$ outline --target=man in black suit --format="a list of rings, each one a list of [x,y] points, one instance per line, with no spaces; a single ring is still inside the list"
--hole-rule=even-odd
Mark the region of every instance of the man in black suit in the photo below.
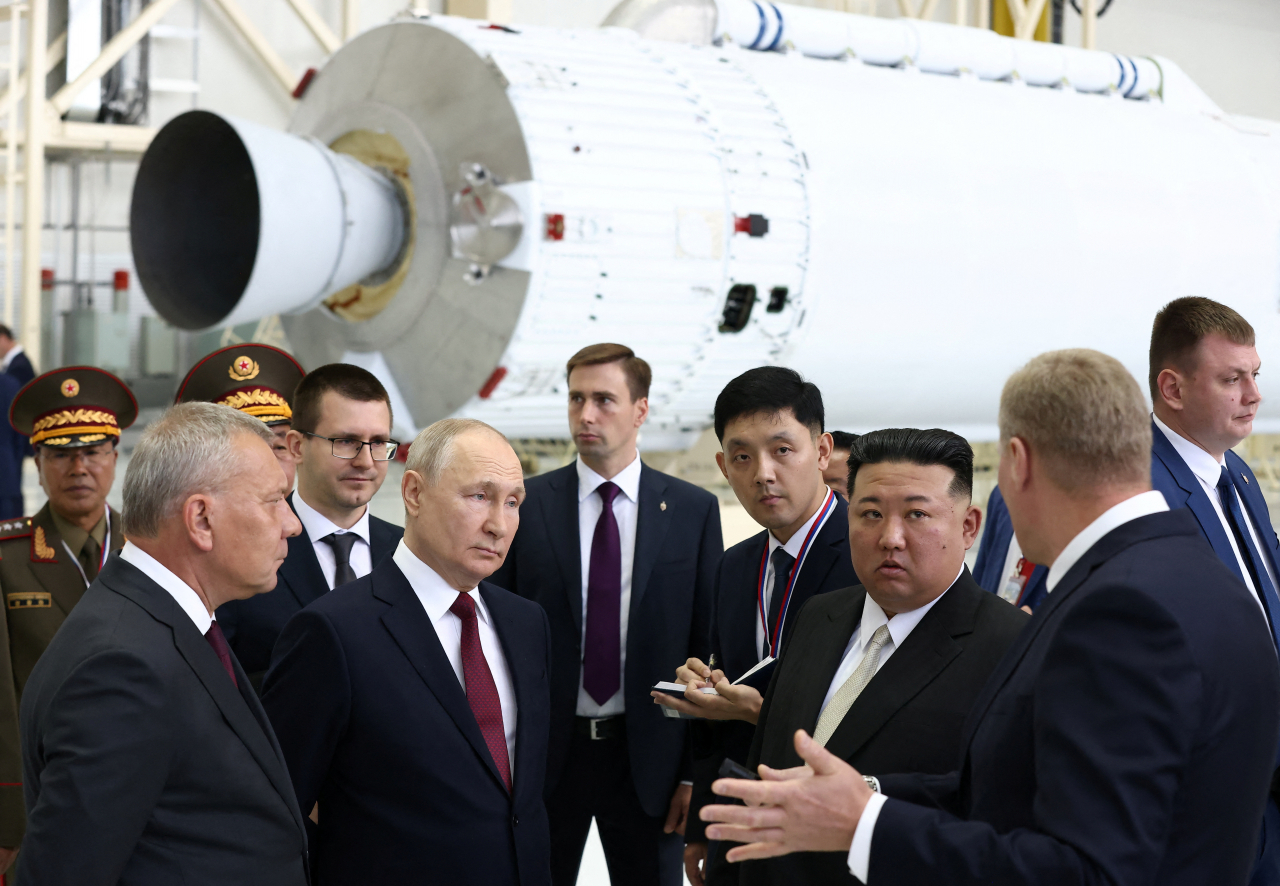
[[[717,793],[764,805],[707,807],[704,816],[733,823],[708,829],[719,837],[752,843],[729,853],[736,860],[803,850],[846,851],[851,873],[870,886],[901,884],[1136,884],[1242,886],[1250,876],[1280,727],[1280,670],[1269,633],[1257,614],[1258,602],[1204,541],[1193,513],[1170,510],[1150,482],[1151,431],[1142,391],[1118,361],[1094,351],[1072,350],[1042,354],[1012,376],[1001,398],[999,483],[1026,557],[1049,565],[1048,597],[1010,648],[975,703],[962,732],[960,770],[942,776],[886,775],[868,780],[799,731],[796,749],[809,766],[781,772],[761,767],[764,782],[718,782]]]
[[[752,771],[762,762],[777,770],[802,765],[793,748],[796,729],[806,729],[831,753],[863,771],[945,773],[954,769],[964,718],[993,669],[1028,620],[1028,615],[979,587],[965,565],[964,556],[977,537],[982,515],[971,503],[973,452],[966,440],[946,430],[892,429],[872,432],[853,442],[848,461],[851,554],[864,585],[816,596],[800,612],[761,709],[748,766]],[[854,883],[843,853],[800,853],[743,864],[739,881],[750,886]]]
[[[710,642],[676,671],[676,682],[697,686],[715,685],[718,697],[690,694],[687,702],[654,692],[656,702],[690,715],[721,722],[696,722],[692,728],[694,785],[685,850],[686,875],[695,886],[736,881],[736,873],[724,862],[724,853],[709,845],[697,810],[714,799],[709,788],[725,758],[744,764],[749,754],[763,694],[750,686],[729,686],[761,661],[775,656],[790,635],[798,610],[814,595],[859,584],[850,556],[847,501],[824,483],[833,447],[831,435],[824,432],[824,408],[819,388],[786,367],[767,366],[749,370],[727,384],[715,403],[714,427],[723,449],[716,460],[742,506],[765,531],[727,550],[717,570]]]
[[[16,341],[10,328],[4,324],[0,324],[0,371],[17,379],[20,387],[33,380],[36,374],[33,365],[24,350],[23,346]]]
[[[569,423],[580,455],[573,464],[529,480],[524,527],[494,582],[542,605],[552,622],[553,657],[551,751],[547,766],[553,881],[559,886],[574,884],[592,819],[596,819],[613,885],[674,886],[680,883],[682,840],[690,793],[685,724],[667,719],[648,699],[650,688],[706,644],[714,571],[723,551],[718,502],[712,494],[641,464],[636,436],[647,415],[650,367],[622,344],[599,344],[582,349],[568,361]]]
[[[420,432],[410,449],[402,486],[407,532],[395,552],[369,575],[315,601],[292,618],[282,634],[264,685],[263,704],[276,728],[302,809],[316,809],[318,824],[311,857],[316,884],[413,886],[426,882],[481,886],[548,886],[550,847],[543,793],[549,717],[550,635],[543,610],[485,580],[503,560],[520,523],[524,486],[520,462],[507,441],[489,426],[475,420],[445,419]]]
[[[22,747],[28,826],[18,861],[18,880],[26,886],[152,886],[233,883],[260,886],[307,886],[305,826],[278,743],[243,670],[227,646],[213,614],[220,602],[268,592],[299,522],[287,506],[285,476],[271,449],[271,433],[260,421],[222,405],[191,402],[174,407],[146,430],[131,458],[124,484],[124,513],[130,541],[110,559],[54,637],[27,681],[21,707]]]
[[[280,569],[278,588],[270,594],[228,604],[219,614],[231,646],[250,675],[254,688],[259,688],[281,630],[293,614],[336,587],[365,576],[394,551],[404,532],[400,527],[371,515],[367,504],[381,486],[399,444],[391,438],[392,416],[389,394],[370,372],[351,364],[328,364],[310,372],[298,383],[293,398],[292,427],[286,435],[292,459],[297,465],[297,489],[288,500],[303,525],[303,532],[289,541],[289,555]]]

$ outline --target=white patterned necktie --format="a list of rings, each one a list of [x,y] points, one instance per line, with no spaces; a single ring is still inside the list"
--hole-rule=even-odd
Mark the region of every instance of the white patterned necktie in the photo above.
[[[825,746],[857,699],[876,672],[882,648],[889,641],[889,633],[886,625],[881,625],[873,634],[855,671],[839,688],[820,716],[812,738],[820,745]]]

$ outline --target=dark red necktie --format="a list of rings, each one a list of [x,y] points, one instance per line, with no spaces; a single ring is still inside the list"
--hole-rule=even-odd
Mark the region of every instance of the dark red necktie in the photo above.
[[[234,685],[238,687],[230,655],[230,650],[224,635],[215,619],[205,634],[205,638],[216,654]]]
[[[478,631],[475,603],[468,593],[460,593],[449,610],[461,620],[461,655],[466,695],[470,707],[508,792],[512,785],[507,744],[500,700],[492,674],[483,652]]]
[[[585,632],[583,656],[583,685],[590,697],[599,705],[604,705],[619,689],[621,682],[621,649],[620,626],[621,591],[621,550],[619,529],[613,509],[613,501],[621,490],[613,482],[604,482],[596,489],[602,501],[602,510],[595,529],[590,552]]]

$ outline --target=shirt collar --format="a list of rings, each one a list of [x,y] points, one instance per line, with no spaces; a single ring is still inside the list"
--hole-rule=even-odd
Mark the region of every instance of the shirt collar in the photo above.
[[[91,530],[87,532],[79,526],[67,520],[51,508],[49,512],[54,525],[62,539],[74,556],[79,557],[87,540],[91,537],[98,541],[100,547],[106,544],[105,538],[107,515],[107,509],[105,505],[103,514]]]
[[[638,496],[642,465],[638,453],[631,463],[610,480],[633,502],[638,502]],[[587,466],[579,456],[576,462],[578,477],[578,495],[580,504],[607,480]]]
[[[195,625],[202,636],[207,633],[214,619],[208,611],[203,601],[193,588],[153,557],[131,542],[126,542],[119,556],[135,566],[170,594]]]
[[[457,599],[459,591],[452,587],[431,567],[410,550],[402,538],[393,554],[393,560],[407,579],[434,626],[443,619]],[[478,617],[487,623],[491,622],[484,599],[476,587],[467,592],[475,603]]]
[[[1224,462],[1220,462],[1199,446],[1171,429],[1153,414],[1152,418],[1155,424],[1164,434],[1191,471],[1205,484],[1210,487],[1215,487],[1219,481]]]
[[[794,559],[798,559],[803,544],[814,524],[823,511],[828,497],[835,494],[829,491],[811,517],[789,538],[785,544],[779,541],[770,530],[768,537],[769,542],[768,553],[770,557],[778,547],[782,547]]]
[[[899,648],[913,630],[947,591],[949,591],[964,573],[965,567],[962,561],[960,571],[947,590],[929,602],[913,610],[899,613],[890,620],[881,607],[874,601],[869,593],[865,596],[863,613],[861,623],[860,639],[865,646],[874,632],[881,626],[887,624],[890,636],[895,648]]]
[[[315,543],[332,534],[354,533],[367,544],[370,544],[370,517],[368,505],[360,519],[349,529],[340,528],[328,518],[318,512],[305,501],[300,493],[295,492],[293,496],[294,509],[310,540]]]
[[[1170,510],[1161,492],[1153,490],[1138,494],[1108,509],[1071,540],[1051,566],[1046,577],[1046,590],[1052,591],[1065,574],[1099,541],[1110,532],[1124,524],[1144,516]]]

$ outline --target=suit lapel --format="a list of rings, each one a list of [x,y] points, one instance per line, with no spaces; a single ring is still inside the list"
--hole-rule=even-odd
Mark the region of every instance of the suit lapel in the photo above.
[[[29,569],[62,611],[64,615],[69,614],[82,597],[86,588],[84,576],[68,554],[54,525],[47,502],[32,520],[33,528]]]
[[[513,770],[513,796],[520,798],[526,784],[532,783],[530,773],[538,771],[539,766],[545,766],[545,760],[535,759],[534,754],[538,745],[529,734],[534,719],[529,714],[535,694],[535,685],[545,670],[545,661],[539,659],[528,646],[520,642],[519,633],[510,630],[517,616],[508,612],[505,600],[486,582],[482,582],[478,588],[487,606],[504,653],[516,696],[517,711],[526,711],[524,716],[517,714],[515,753],[516,759],[511,761]]]
[[[554,472],[549,476],[550,496],[542,501],[542,514],[549,543],[561,573],[562,581],[579,636],[583,627],[583,611],[577,466],[576,462]]]
[[[113,551],[121,549],[126,541],[123,529],[123,519],[119,512],[112,508],[109,508],[110,514],[110,527],[109,550]]]
[[[284,579],[289,589],[301,607],[305,607],[329,591],[329,586],[315,554],[313,543],[304,526],[299,534],[288,539],[288,554],[279,571],[279,576]],[[293,493],[288,499],[291,509],[294,509]]]
[[[1161,430],[1152,423],[1153,454],[1161,460],[1178,486],[1188,496],[1183,503],[1167,502],[1171,509],[1184,506],[1191,510],[1199,524],[1202,532],[1221,561],[1231,569],[1243,580],[1239,564],[1218,514],[1202,485]]]
[[[848,534],[847,502],[837,494],[832,512],[813,540],[810,549],[801,566],[787,611],[780,640],[785,641],[803,604],[814,595],[823,591],[829,576],[842,557],[848,558],[847,538]]]
[[[972,631],[976,606],[971,593],[981,591],[966,568],[956,583],[960,586],[950,589],[925,616],[864,689],[827,744],[828,750],[847,761],[894,715],[943,672],[963,650],[953,637]]]
[[[100,575],[103,584],[139,605],[155,618],[170,627],[177,650],[194,672],[231,728],[241,740],[282,798],[302,830],[302,823],[290,780],[273,733],[262,718],[257,718],[243,693],[250,692],[248,678],[232,653],[239,689],[232,683],[217,656],[191,620],[167,592],[132,564],[113,557]]]
[[[814,679],[806,681],[805,686],[796,702],[796,722],[801,723],[812,733],[818,719],[831,681],[839,667],[853,631],[860,621],[865,603],[865,591],[859,588],[845,604],[827,613],[827,619],[816,625],[813,634],[802,647],[789,651],[789,656],[804,657],[798,661],[788,661],[787,668],[790,673],[805,673],[814,675]]]
[[[668,530],[670,518],[666,509],[664,495],[667,485],[666,476],[642,464],[639,487],[638,518],[633,556],[633,566],[630,602],[630,612],[633,619],[647,589],[654,562],[657,560]]]
[[[392,606],[380,619],[411,664],[505,792],[505,788],[453,667],[446,655],[433,625],[408,581],[393,560],[387,560],[373,572],[373,594]]]
[[[768,534],[766,530],[752,538],[732,574],[722,576],[722,595],[717,604],[722,622],[719,631],[724,646],[720,651],[725,658],[720,664],[730,679],[736,679],[759,661],[759,647],[756,641],[756,627],[758,620],[758,584],[760,564],[768,545]]]

